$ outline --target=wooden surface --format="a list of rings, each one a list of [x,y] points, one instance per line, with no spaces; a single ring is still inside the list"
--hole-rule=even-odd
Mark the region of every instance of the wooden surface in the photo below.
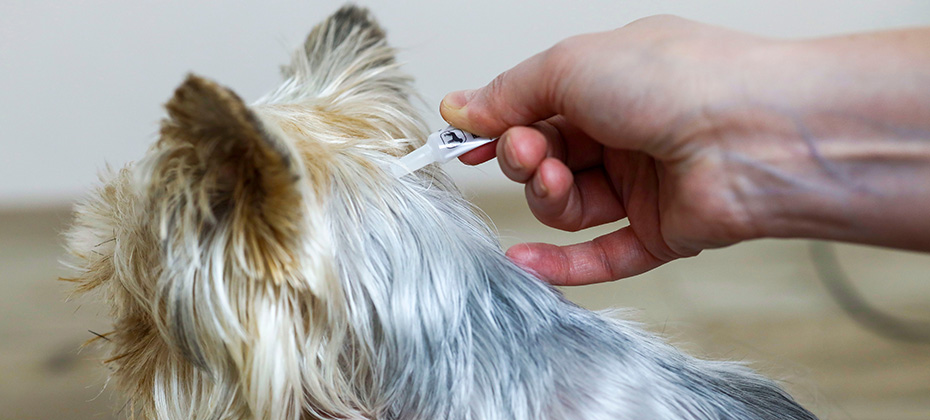
[[[805,241],[757,241],[721,250],[708,251],[697,258],[679,261],[632,279],[601,285],[567,289],[566,296],[592,309],[631,308],[633,316],[691,353],[714,358],[746,361],[770,377],[780,378],[798,399],[825,419],[930,419],[930,346],[889,341],[862,329],[842,314],[817,280]],[[87,299],[67,301],[69,285],[55,279],[68,273],[57,261],[62,257],[60,233],[69,216],[66,208],[0,213],[0,419],[111,419],[125,401],[105,387],[106,371],[99,363],[101,354],[92,347],[81,350],[81,344],[92,336],[88,330],[103,332],[108,330],[104,307]],[[838,248],[841,263],[871,302],[896,314],[917,319],[930,319],[930,256],[918,254],[844,245]],[[477,196],[474,201],[495,221],[505,246],[524,241],[547,241],[561,244],[589,239],[617,227],[610,226],[573,234],[552,231],[533,220],[517,190],[503,196]]]

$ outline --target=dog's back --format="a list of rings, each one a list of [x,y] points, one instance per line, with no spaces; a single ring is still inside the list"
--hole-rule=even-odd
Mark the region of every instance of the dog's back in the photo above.
[[[425,138],[424,126],[409,101],[409,79],[400,72],[382,31],[364,10],[346,6],[316,28],[285,70],[285,84],[250,107],[232,91],[191,75],[169,100],[161,138],[142,162],[112,175],[76,212],[76,223],[69,236],[82,290],[103,289],[113,309],[114,331],[108,335],[113,373],[132,400],[129,411],[147,418],[556,419],[813,419],[776,385],[736,363],[702,361],[686,356],[632,324],[583,310],[508,261],[488,228],[439,169],[429,168],[398,180],[390,176],[389,165]]]
[[[487,228],[455,191],[441,187],[433,178],[345,189],[351,193],[336,194],[329,210],[335,214],[356,213],[337,222],[336,248],[342,251],[335,259],[350,296],[366,303],[349,306],[356,320],[378,320],[363,341],[375,344],[374,354],[363,356],[375,362],[373,368],[389,381],[379,393],[398,396],[378,418],[421,419],[806,419],[815,418],[775,384],[737,363],[704,361],[683,354],[631,323],[581,309],[506,259]],[[368,262],[359,265],[358,255],[368,255]],[[385,206],[403,211],[384,211]]]

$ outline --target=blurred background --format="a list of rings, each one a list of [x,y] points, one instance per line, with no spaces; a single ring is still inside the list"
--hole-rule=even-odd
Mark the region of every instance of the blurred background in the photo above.
[[[80,347],[93,333],[109,331],[102,305],[87,299],[69,299],[69,285],[55,280],[69,274],[61,265],[61,238],[72,204],[94,185],[97,172],[108,164],[118,167],[141,156],[154,139],[163,104],[187,72],[196,72],[231,87],[247,100],[255,100],[279,83],[278,70],[313,25],[341,6],[342,1],[237,2],[233,3],[168,1],[158,3],[94,1],[48,3],[8,0],[0,2],[0,419],[113,418],[125,401],[106,387],[106,373],[98,349]],[[834,249],[839,268],[831,265],[830,253],[812,255],[810,242],[765,240],[707,252],[696,258],[678,261],[638,277],[610,284],[566,289],[567,296],[588,308],[631,307],[639,321],[692,353],[708,357],[746,361],[765,374],[782,380],[795,396],[825,419],[930,419],[930,344],[886,338],[861,327],[842,311],[817,272],[843,280],[837,268],[848,274],[843,287],[855,286],[872,305],[895,317],[913,320],[930,319],[930,256],[842,244]],[[621,1],[612,0],[509,2],[478,0],[466,2],[372,0],[365,3],[383,24],[423,97],[422,112],[434,129],[444,126],[436,110],[441,97],[450,90],[480,86],[519,61],[572,34],[611,29],[649,15],[667,13],[773,37],[796,38],[930,24],[930,2],[923,0],[852,1],[664,0]],[[526,208],[521,186],[506,182],[494,163],[466,169],[456,162],[448,165],[466,193],[496,224],[505,246],[530,240],[563,244],[584,241],[618,228],[616,224],[573,234],[559,233],[537,223]]]

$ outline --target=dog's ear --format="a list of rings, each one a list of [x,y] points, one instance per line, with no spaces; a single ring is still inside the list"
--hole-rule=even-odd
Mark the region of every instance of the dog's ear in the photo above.
[[[186,239],[206,240],[212,230],[223,230],[230,242],[225,249],[237,251],[235,262],[239,269],[252,277],[280,281],[290,265],[296,264],[295,245],[287,242],[299,237],[303,199],[298,183],[304,173],[296,156],[262,122],[234,92],[206,79],[191,74],[177,89],[166,105],[168,118],[162,122],[158,159],[154,164],[150,186],[161,200],[161,236],[163,240]]]
[[[290,64],[282,69],[285,78],[293,79],[300,89],[280,91],[275,94],[287,93],[297,99],[301,96],[328,97],[337,101],[341,98],[358,98],[364,94],[407,96],[410,78],[398,71],[394,49],[388,46],[384,31],[367,10],[347,4],[313,29],[302,47],[296,51]]]
[[[161,264],[152,299],[154,323],[169,346],[182,354],[184,359],[216,378],[231,375],[263,383],[248,392],[287,394],[288,406],[273,409],[297,410],[301,400],[299,369],[293,365],[300,349],[282,344],[254,350],[255,340],[285,343],[305,322],[301,314],[304,309],[279,304],[274,297],[302,295],[301,305],[310,305],[325,294],[327,267],[321,243],[325,235],[319,221],[306,217],[308,207],[315,202],[316,190],[310,188],[313,172],[305,170],[299,154],[273,125],[264,123],[235,93],[215,83],[192,75],[181,84],[166,105],[168,116],[162,123],[160,139],[139,170],[147,197],[147,213],[151,214],[161,245]],[[247,372],[252,366],[270,366],[274,364],[286,365],[288,387],[277,387],[265,376],[255,376]]]

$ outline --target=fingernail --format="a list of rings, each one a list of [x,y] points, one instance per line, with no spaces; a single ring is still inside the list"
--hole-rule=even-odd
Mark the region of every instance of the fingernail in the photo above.
[[[503,143],[504,148],[505,152],[504,154],[506,162],[512,169],[520,171],[524,170],[524,166],[519,159],[516,149],[508,134],[506,133],[500,137],[499,141]]]
[[[532,266],[536,259],[537,258],[529,244],[516,244],[509,249],[508,249],[505,254],[509,260],[523,270],[538,278],[545,281],[545,277],[539,274]]]
[[[465,107],[475,94],[476,90],[463,90],[450,93],[446,95],[442,102],[442,105],[452,110],[457,110]]]
[[[512,262],[521,267],[526,268],[531,264],[534,257],[531,247],[525,243],[517,244],[508,249],[505,254]]]
[[[535,195],[540,198],[545,198],[549,193],[548,189],[544,184],[542,180],[542,176],[538,173],[534,177],[531,183],[531,187]]]

